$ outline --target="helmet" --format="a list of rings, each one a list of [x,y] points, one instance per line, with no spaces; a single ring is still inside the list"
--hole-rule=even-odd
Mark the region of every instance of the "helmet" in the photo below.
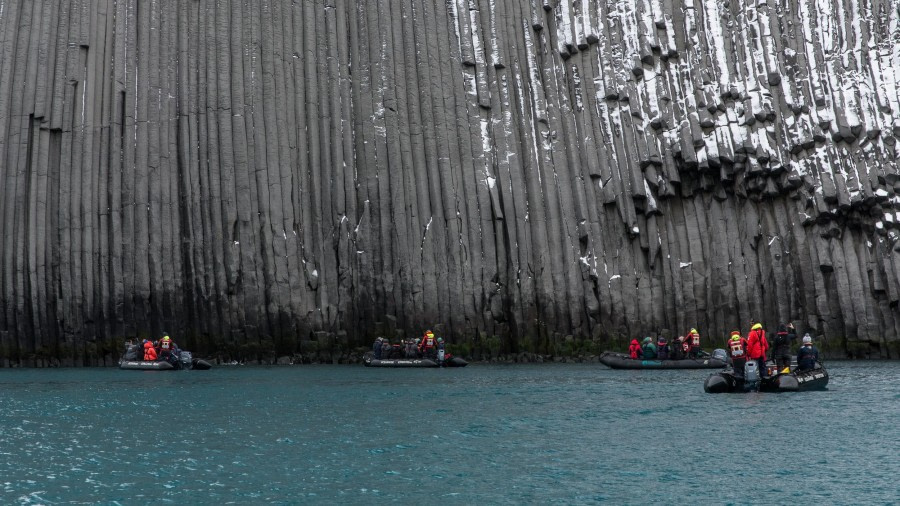
[[[811,344],[812,342],[812,340],[809,334],[805,334],[802,340],[803,344]]]
[[[440,337],[438,338],[437,339],[438,342],[443,342],[443,338]]]
[[[643,341],[644,343],[648,343],[652,342],[652,339],[649,337],[645,337]]]
[[[755,323],[751,328],[751,330],[760,330],[762,329],[762,325],[759,323]]]
[[[425,333],[425,335],[430,337],[434,335],[432,331],[431,330],[427,330]]]
[[[737,335],[732,334],[731,339],[733,341],[739,341],[740,339],[741,338]]]
[[[167,335],[165,336],[163,336],[162,340],[165,341],[170,341],[170,337]]]

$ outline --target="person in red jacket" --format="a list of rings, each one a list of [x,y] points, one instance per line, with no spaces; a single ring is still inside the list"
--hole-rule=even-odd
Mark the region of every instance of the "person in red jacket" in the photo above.
[[[434,333],[430,330],[427,330],[424,335],[421,341],[420,346],[420,352],[424,357],[428,358],[432,358],[432,355],[436,355],[436,342]]]
[[[144,361],[156,361],[158,358],[157,353],[151,341],[147,340],[148,341],[144,341]]]
[[[689,358],[691,347],[691,338],[690,334],[685,336],[679,336],[682,355],[682,358],[685,359]]]
[[[643,352],[641,346],[638,342],[637,339],[633,339],[629,347],[628,351],[631,359],[638,359],[643,357]]]
[[[769,345],[766,338],[765,333],[760,323],[755,323],[751,328],[747,341],[747,350],[748,360],[754,360],[758,362],[760,374],[763,375],[767,372],[765,364]]]
[[[686,337],[687,342],[689,346],[688,351],[690,358],[698,359],[700,354],[701,349],[699,332],[694,328],[692,328]]]
[[[731,357],[735,375],[738,376],[743,377],[744,373],[744,369],[747,359],[747,340],[741,336],[739,331],[732,331],[728,345],[729,356]]]

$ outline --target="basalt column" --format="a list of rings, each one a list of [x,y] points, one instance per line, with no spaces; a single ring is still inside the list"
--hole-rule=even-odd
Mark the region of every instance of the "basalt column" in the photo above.
[[[790,321],[838,354],[896,357],[900,346],[900,167],[900,3],[889,0],[633,0],[0,0],[0,365],[114,364],[124,338],[170,333],[184,348],[236,358],[299,355],[341,359],[381,334],[393,338],[433,329],[467,354],[592,352],[633,337],[700,330],[708,347],[719,345],[727,332],[759,319],[769,328]]]

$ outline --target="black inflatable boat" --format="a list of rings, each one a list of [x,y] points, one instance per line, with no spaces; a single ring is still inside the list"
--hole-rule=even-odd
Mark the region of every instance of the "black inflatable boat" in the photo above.
[[[770,376],[761,377],[758,381],[745,381],[744,376],[737,376],[732,369],[709,375],[704,384],[704,390],[708,393],[740,393],[753,391],[770,392],[787,392],[825,390],[830,379],[827,371],[822,364],[817,364],[816,368],[806,371],[793,370],[789,373],[781,373]]]
[[[632,359],[628,354],[608,351],[601,354],[599,361],[610,368],[617,369],[723,369],[726,365],[726,360],[715,356],[707,356],[695,359],[667,360],[660,360],[652,359],[648,360],[640,359]]]
[[[394,358],[378,359],[374,358],[374,353],[370,351],[364,355],[364,365],[368,367],[385,367],[396,368],[429,367],[433,368],[440,367],[465,367],[469,363],[458,357],[450,357],[442,361],[437,359],[425,358]]]
[[[162,358],[155,361],[150,361],[138,359],[143,353],[142,348],[137,344],[128,342],[126,345],[126,351],[119,362],[120,369],[131,370],[147,370],[154,371],[177,370],[209,370],[212,366],[210,363],[201,359],[193,358],[191,352],[182,350],[172,354],[168,360]]]

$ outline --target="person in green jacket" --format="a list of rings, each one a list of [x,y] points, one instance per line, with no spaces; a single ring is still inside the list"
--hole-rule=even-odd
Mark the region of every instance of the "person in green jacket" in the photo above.
[[[643,357],[645,359],[657,359],[657,348],[653,341],[651,337],[646,337],[643,341],[642,347]]]

